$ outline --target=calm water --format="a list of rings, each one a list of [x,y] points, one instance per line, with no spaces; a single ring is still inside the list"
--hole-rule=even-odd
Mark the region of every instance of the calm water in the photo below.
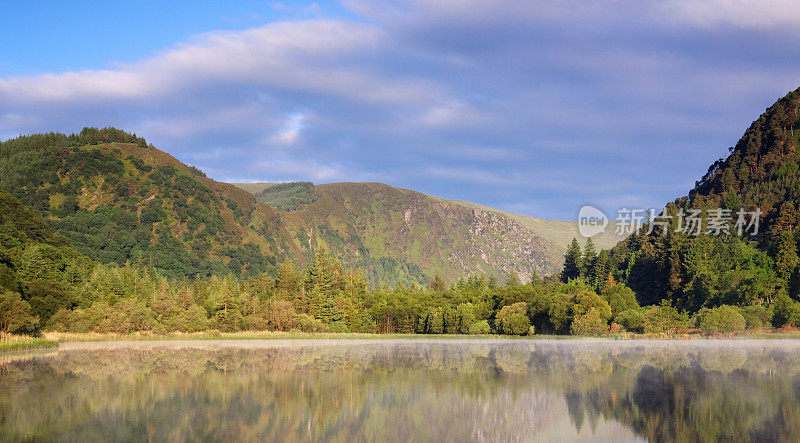
[[[800,341],[698,341],[676,342],[613,341],[433,340],[287,340],[279,341],[152,342],[63,344],[57,351],[0,356],[0,440],[135,441],[261,440],[400,441],[606,441],[720,440],[800,441]]]

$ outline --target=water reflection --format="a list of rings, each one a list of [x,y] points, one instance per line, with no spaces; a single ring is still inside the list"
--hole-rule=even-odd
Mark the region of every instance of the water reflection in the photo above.
[[[158,441],[237,440],[330,440],[334,441],[393,440],[501,440],[505,441],[626,440],[770,440],[799,441],[800,432],[800,343],[789,341],[654,342],[616,341],[434,341],[290,341],[88,343],[63,345],[57,352],[0,358],[0,436],[4,440],[154,440]]]

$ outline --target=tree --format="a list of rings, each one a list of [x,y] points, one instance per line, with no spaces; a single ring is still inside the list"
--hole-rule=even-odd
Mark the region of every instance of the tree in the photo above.
[[[588,281],[594,283],[596,272],[595,267],[597,263],[597,253],[593,242],[591,238],[587,238],[581,264],[582,273]]]
[[[20,294],[15,292],[6,291],[0,295],[0,331],[11,333],[30,333],[35,332],[38,326],[38,319],[31,314],[31,308],[29,304],[21,298]]]
[[[343,272],[340,263],[334,257],[329,254],[328,249],[324,246],[320,246],[317,251],[313,265],[308,269],[306,281],[306,290],[310,291],[316,288],[321,293],[326,296],[332,294],[333,291],[344,289],[345,283]]]
[[[476,322],[475,305],[471,303],[462,303],[457,306],[456,311],[456,331],[463,334],[469,333],[471,326]]]
[[[279,296],[288,299],[292,299],[294,294],[297,292],[300,279],[299,275],[292,262],[287,259],[282,263],[275,280],[275,289]]]
[[[510,273],[509,274],[506,284],[507,287],[513,288],[521,285],[521,282],[519,278],[519,273],[518,275],[517,271],[512,269]]]
[[[704,334],[717,333],[730,334],[744,331],[746,327],[746,321],[738,309],[732,306],[724,305],[713,309],[703,315],[699,325],[700,329]]]
[[[621,312],[639,307],[634,292],[624,284],[619,283],[611,286],[602,293],[602,297],[607,301],[611,309],[612,315],[616,315]]]
[[[580,246],[576,238],[573,239],[564,256],[565,260],[564,267],[561,276],[562,282],[568,282],[569,280],[579,278],[581,275],[581,267],[582,255]]]
[[[500,332],[510,335],[523,335],[529,332],[530,328],[530,322],[527,316],[527,303],[523,302],[519,302],[508,306],[504,306],[498,313],[496,317],[496,324]]]
[[[599,311],[597,308],[591,308],[589,311],[582,315],[576,316],[571,326],[571,332],[573,335],[594,336],[602,335],[608,331],[608,325],[607,321]]]
[[[443,278],[437,273],[431,281],[428,286],[431,291],[439,293],[446,291],[446,284]]]
[[[491,333],[491,329],[489,324],[487,320],[482,320],[471,325],[470,325],[468,333],[472,335],[482,335]]]
[[[776,248],[775,261],[776,270],[779,276],[787,280],[798,264],[797,246],[791,233],[786,231],[781,231]]]
[[[645,314],[644,329],[644,333],[675,333],[688,327],[688,319],[686,315],[679,312],[664,299],[661,305],[650,307]]]

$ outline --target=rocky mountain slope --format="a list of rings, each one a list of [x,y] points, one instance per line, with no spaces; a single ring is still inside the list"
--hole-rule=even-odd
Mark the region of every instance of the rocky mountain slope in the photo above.
[[[282,209],[283,216],[301,248],[312,250],[317,244],[324,243],[347,263],[365,269],[373,281],[385,281],[388,275],[399,276],[401,281],[420,280],[437,273],[449,279],[476,272],[491,274],[503,279],[514,269],[522,279],[528,279],[534,271],[541,275],[559,272],[566,244],[578,230],[568,222],[556,222],[551,226],[542,221],[540,229],[551,236],[546,238],[533,228],[536,219],[505,213],[478,205],[449,201],[412,191],[377,183],[341,183],[318,185],[302,182],[278,184],[254,183],[236,185],[255,194],[257,200]],[[613,243],[606,238],[602,246],[610,247]]]

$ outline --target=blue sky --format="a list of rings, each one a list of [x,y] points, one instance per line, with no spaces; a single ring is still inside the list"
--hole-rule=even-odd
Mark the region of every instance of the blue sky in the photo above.
[[[348,0],[341,2],[134,2],[3,2],[0,36],[0,138],[41,131],[75,132],[85,125],[116,126],[136,133],[185,162],[200,167],[215,179],[229,181],[378,181],[447,198],[467,200],[542,218],[573,219],[580,205],[593,202],[612,214],[620,207],[656,207],[686,193],[712,162],[726,153],[750,123],[772,102],[800,85],[800,4],[794,1],[708,0],[523,1],[519,0]]]

